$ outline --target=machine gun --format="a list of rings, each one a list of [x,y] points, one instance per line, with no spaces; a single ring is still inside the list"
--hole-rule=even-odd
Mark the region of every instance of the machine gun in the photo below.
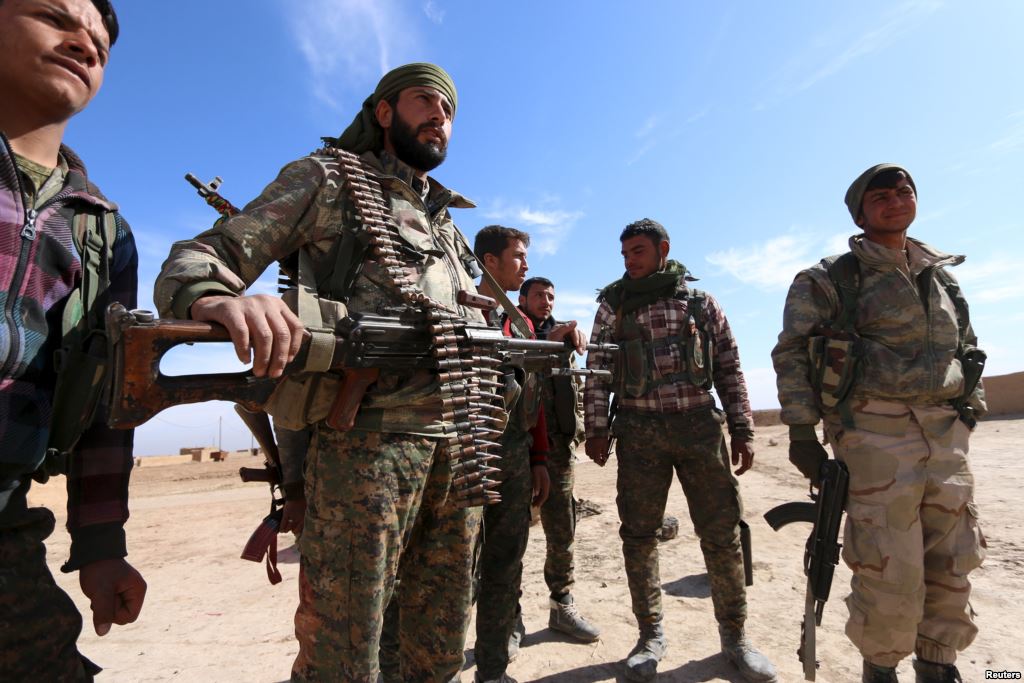
[[[107,329],[113,366],[111,374],[111,403],[108,422],[113,428],[130,428],[140,425],[170,406],[214,400],[232,401],[254,411],[263,408],[280,379],[254,376],[252,371],[173,376],[160,372],[160,360],[170,349],[181,344],[230,341],[229,332],[218,324],[193,321],[159,320],[147,311],[128,312],[121,304],[112,304],[107,313]],[[434,357],[428,321],[415,309],[403,308],[390,315],[354,313],[337,323],[328,371],[342,373],[343,381],[327,422],[331,427],[344,431],[351,429],[366,390],[376,381],[382,369],[401,373],[446,367],[447,360]],[[483,357],[472,359],[481,363],[481,369],[463,373],[471,380],[475,372],[486,373],[505,368],[560,375],[608,376],[607,371],[569,368],[569,343],[504,337],[499,329],[476,323],[468,323],[449,332],[455,336],[464,336],[475,347],[498,352],[499,362]],[[297,356],[284,370],[285,375],[302,372],[311,349],[311,335],[306,332]],[[611,344],[589,344],[588,350],[612,352],[618,348]],[[462,417],[445,413],[444,420]]]
[[[804,572],[807,577],[807,587],[804,619],[801,630],[801,645],[798,652],[806,680],[814,682],[817,665],[815,654],[815,629],[821,622],[824,606],[828,599],[835,567],[839,563],[841,545],[838,541],[843,512],[847,496],[849,474],[845,464],[835,460],[823,462],[817,494],[811,493],[812,502],[789,502],[771,509],[763,516],[771,528],[776,531],[793,522],[806,522],[814,524],[807,541],[804,556]]]

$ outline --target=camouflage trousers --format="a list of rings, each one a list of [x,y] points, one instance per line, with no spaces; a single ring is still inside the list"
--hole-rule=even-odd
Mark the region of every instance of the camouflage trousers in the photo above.
[[[494,476],[502,482],[500,486],[501,502],[485,507],[480,556],[474,655],[479,675],[486,680],[499,678],[508,666],[508,642],[514,628],[519,597],[521,592],[522,561],[528,542],[531,512],[532,480],[529,458],[529,435],[517,435],[517,439],[502,437],[502,459],[498,464],[502,471]]]
[[[473,561],[481,514],[479,508],[458,509],[448,497],[451,473],[437,440],[407,435],[359,431],[344,433],[318,426],[307,458],[306,475],[307,514],[300,542],[300,600],[294,623],[300,649],[293,667],[292,680],[376,682],[379,670],[379,650],[386,607],[393,602],[396,610],[399,668],[403,680],[446,682],[457,678],[464,663],[464,647],[471,606]]]
[[[76,642],[82,628],[82,618],[70,597],[57,586],[47,565],[44,541],[54,531],[55,521],[53,513],[45,508],[31,508],[0,523],[0,681],[90,681],[101,669],[78,653]]]
[[[669,490],[675,473],[681,483],[707,568],[715,617],[719,624],[732,629],[742,629],[746,616],[746,599],[739,525],[742,507],[737,481],[730,471],[722,430],[722,417],[718,411],[700,410],[673,414],[621,410],[614,425],[617,440],[617,498],[623,553],[634,615],[640,624],[660,622],[662,618],[661,586],[657,533],[662,524]]]
[[[894,666],[912,652],[929,662],[950,663],[974,640],[977,630],[972,618],[968,574],[983,562],[985,543],[973,497],[974,480],[967,461],[969,431],[949,406],[917,406],[870,400],[854,410],[858,429],[846,430],[831,420],[825,426],[837,458],[847,464],[850,474],[842,557],[853,572],[846,633],[867,660],[882,666]]]
[[[571,591],[574,584],[574,570],[575,500],[573,496],[574,480],[574,456],[571,440],[564,435],[549,434],[550,449],[547,462],[550,481],[550,495],[541,508],[541,519],[546,541],[546,556],[544,568],[544,577],[552,597],[560,597]]]

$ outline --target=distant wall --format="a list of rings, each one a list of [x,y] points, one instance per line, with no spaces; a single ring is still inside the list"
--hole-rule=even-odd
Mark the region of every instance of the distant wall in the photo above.
[[[1024,371],[1010,374],[983,378],[990,418],[994,417],[1018,414],[1024,414]]]
[[[1024,415],[1024,371],[1000,376],[983,377],[986,394],[986,399],[989,411],[988,417],[1001,417],[1011,415]],[[780,410],[753,410],[754,426],[770,426],[780,424]]]

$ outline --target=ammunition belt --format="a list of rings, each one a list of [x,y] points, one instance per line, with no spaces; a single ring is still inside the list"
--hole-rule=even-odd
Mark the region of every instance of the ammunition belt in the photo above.
[[[495,451],[501,446],[492,440],[500,435],[508,418],[500,393],[504,386],[498,379],[503,375],[497,368],[501,363],[495,352],[469,343],[463,331],[467,322],[458,312],[426,294],[419,285],[416,269],[403,259],[403,242],[380,183],[366,173],[362,160],[356,155],[334,147],[327,147],[316,151],[314,155],[335,158],[344,181],[345,189],[355,208],[355,215],[368,245],[367,260],[373,260],[406,304],[423,310],[428,321],[440,387],[443,421],[452,425],[445,437],[444,448],[452,469],[452,490],[457,506],[466,507],[496,503],[501,495],[494,489],[499,484],[488,476],[500,470],[489,464],[501,458]]]

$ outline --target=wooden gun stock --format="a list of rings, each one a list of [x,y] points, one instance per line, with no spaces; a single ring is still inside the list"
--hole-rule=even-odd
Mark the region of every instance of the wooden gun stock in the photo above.
[[[110,411],[108,422],[111,427],[124,429],[138,426],[166,408],[176,405],[214,400],[232,401],[253,410],[259,409],[269,398],[278,380],[267,377],[257,378],[250,371],[199,375],[169,376],[160,372],[160,362],[165,353],[175,346],[193,342],[229,342],[230,337],[226,329],[219,325],[194,321],[152,320],[152,314],[132,313],[119,304],[113,304],[108,311],[107,319],[108,337],[112,343]]]

